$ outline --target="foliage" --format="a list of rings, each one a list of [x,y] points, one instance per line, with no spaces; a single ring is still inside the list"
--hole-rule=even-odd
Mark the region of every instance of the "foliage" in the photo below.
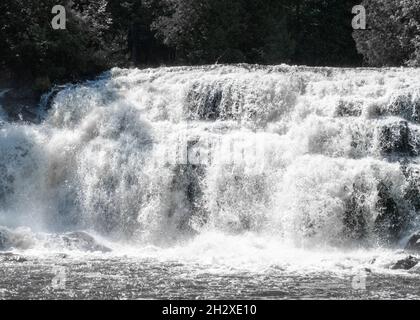
[[[61,3],[66,7],[67,17],[66,30],[53,30],[50,24],[53,16],[50,11],[57,4],[57,0],[9,0],[0,2],[0,23],[1,27],[0,37],[6,44],[0,48],[0,61],[3,66],[13,70],[16,76],[23,76],[33,78],[40,76],[48,77],[52,80],[77,78],[81,76],[101,69],[106,66],[107,49],[105,37],[111,22],[111,18],[106,10],[106,0],[85,1],[81,0],[68,0]]]
[[[354,66],[362,63],[358,52],[362,54],[367,64],[375,66],[407,65],[420,66],[420,0],[363,0],[368,16],[368,30],[354,32],[351,28],[351,9],[359,0],[126,0],[4,0],[0,2],[0,37],[4,44],[0,48],[0,69],[9,69],[17,78],[44,79],[40,82],[44,88],[48,82],[78,79],[116,65],[125,66],[132,64],[144,66],[167,64],[201,64],[242,62],[268,64],[286,63],[312,65]],[[58,3],[67,7],[67,30],[53,30],[50,24],[53,16],[50,9]]]
[[[399,66],[403,65],[414,66],[420,66],[420,0],[403,0],[399,1],[391,0],[365,0],[363,3],[367,12],[367,18],[368,30],[355,31],[353,35],[356,42],[358,51],[362,54],[369,65],[376,66]]]

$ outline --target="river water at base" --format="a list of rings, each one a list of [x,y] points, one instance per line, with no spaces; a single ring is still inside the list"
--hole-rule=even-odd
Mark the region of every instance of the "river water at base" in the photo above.
[[[395,274],[355,273],[339,274],[330,272],[292,273],[273,267],[257,272],[242,270],[222,271],[203,265],[181,263],[173,261],[164,262],[148,259],[86,257],[82,258],[63,258],[57,257],[43,258],[2,256],[0,264],[0,299],[416,299],[420,298],[420,277],[409,274]],[[359,280],[365,278],[365,285]]]

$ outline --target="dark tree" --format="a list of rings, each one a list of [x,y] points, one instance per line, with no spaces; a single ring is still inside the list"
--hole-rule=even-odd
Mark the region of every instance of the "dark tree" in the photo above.
[[[360,59],[355,48],[351,26],[351,9],[357,2],[353,0],[236,0],[229,1],[216,0],[153,0],[164,8],[154,21],[153,26],[160,38],[169,46],[176,48],[178,60],[193,63],[236,62],[265,63],[276,63],[287,62],[312,65],[352,65],[360,63]]]
[[[362,2],[366,9],[367,15],[367,30],[358,30],[354,32],[353,36],[356,42],[358,51],[364,56],[365,60],[369,65],[376,66],[399,66],[403,65],[414,66],[420,66],[420,0],[404,0],[400,1],[388,0],[366,0]]]
[[[0,60],[2,67],[11,70],[17,78],[41,78],[46,86],[49,81],[65,79],[75,79],[83,75],[97,72],[107,66],[107,58],[109,49],[106,39],[106,33],[111,23],[111,16],[106,12],[107,0],[81,1],[83,0],[62,1],[67,13],[67,22],[65,30],[53,30],[51,23],[53,16],[51,10],[58,2],[54,0],[8,0],[0,2],[0,12],[4,13],[0,17],[0,37],[5,44],[0,47]]]
[[[360,59],[355,48],[354,41],[351,36],[352,32],[352,28],[351,24],[352,16],[351,10],[354,5],[359,4],[359,0],[293,0],[287,2],[290,24],[290,31],[296,43],[296,50],[292,58],[294,62],[298,64],[330,66],[343,66],[360,65]]]

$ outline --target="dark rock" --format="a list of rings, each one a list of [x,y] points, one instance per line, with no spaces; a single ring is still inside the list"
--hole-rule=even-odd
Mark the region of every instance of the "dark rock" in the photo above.
[[[112,251],[112,250],[100,244],[90,235],[85,232],[73,232],[65,234],[61,237],[65,243],[70,249],[74,249],[79,250],[91,252],[108,252]]]
[[[357,179],[353,184],[353,189],[349,198],[345,200],[345,210],[343,219],[345,236],[350,239],[357,240],[361,240],[366,237],[367,233],[367,223],[365,217],[368,214],[369,210],[365,195],[367,191],[367,187],[363,180]]]
[[[0,259],[1,261],[10,262],[23,263],[28,261],[28,259],[19,255],[15,254],[11,252],[5,252],[1,253],[0,251]]]
[[[9,262],[23,263],[28,261],[28,259],[19,255],[11,254],[13,255],[8,256],[5,260]]]
[[[187,233],[195,233],[190,227],[190,221],[193,216],[200,216],[199,220],[205,222],[208,217],[203,205],[203,198],[204,194],[200,182],[203,178],[206,168],[204,165],[190,163],[176,166],[174,170],[174,174],[171,186],[172,203],[171,208],[168,212],[168,216],[172,221],[173,225],[176,225],[177,229],[181,230]]]
[[[396,96],[391,100],[389,105],[386,108],[383,113],[386,115],[392,115],[401,117],[409,121],[416,122],[420,122],[420,99],[413,97],[413,93],[408,93],[402,95]]]
[[[362,104],[360,103],[355,102],[351,101],[346,101],[340,100],[336,110],[336,116],[339,117],[360,117],[362,113]]]
[[[417,233],[411,236],[405,248],[405,250],[409,251],[413,251],[420,252],[420,232]]]
[[[380,144],[381,152],[385,155],[389,156],[393,154],[403,154],[409,156],[414,156],[416,152],[416,148],[414,147],[412,142],[410,128],[407,121],[401,121],[401,122],[389,125],[384,126],[381,130],[380,137]]]
[[[409,203],[416,212],[420,212],[420,174],[419,170],[415,167],[409,167],[402,164],[402,170],[406,178],[407,182],[407,186],[405,190],[404,199],[409,202]]]
[[[376,204],[376,210],[378,211],[378,215],[375,221],[374,229],[376,233],[384,242],[388,243],[396,243],[399,239],[406,222],[405,216],[403,214],[399,209],[396,202],[393,198],[390,190],[390,186],[383,182],[380,182],[377,188],[378,192],[378,200]]]
[[[39,107],[43,109],[44,110],[48,110],[51,108],[55,98],[60,91],[66,88],[66,86],[64,85],[56,85],[49,91],[41,96],[39,104]]]
[[[0,251],[4,251],[8,250],[12,247],[11,238],[12,238],[11,233],[8,229],[0,227]]]
[[[1,97],[0,102],[4,111],[7,115],[10,121],[24,121],[35,122],[37,119],[37,109],[40,97],[39,93],[29,87],[22,87],[17,89],[12,89],[8,91]]]
[[[189,114],[189,118],[196,120],[214,120],[219,119],[221,115],[221,111],[220,107],[223,96],[223,92],[221,88],[216,88],[212,85],[208,85],[204,87],[196,83],[192,87],[188,94],[187,99],[187,111]]]
[[[406,258],[397,262],[395,265],[391,267],[391,269],[396,270],[409,270],[416,266],[419,262],[420,261],[416,258],[412,256],[410,256]]]

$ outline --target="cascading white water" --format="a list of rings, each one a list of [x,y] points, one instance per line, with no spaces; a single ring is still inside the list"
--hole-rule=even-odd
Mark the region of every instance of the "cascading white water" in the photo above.
[[[39,124],[4,123],[0,128],[0,224],[11,228],[25,226],[40,231],[55,232],[88,229],[115,240],[125,240],[137,244],[165,244],[206,233],[218,232],[228,237],[262,237],[295,246],[325,244],[341,247],[351,245],[393,245],[416,229],[420,205],[419,158],[420,144],[420,69],[346,69],[293,67],[285,66],[267,67],[239,65],[234,66],[181,67],[140,70],[113,69],[98,80],[65,88],[56,95],[45,119]]]

